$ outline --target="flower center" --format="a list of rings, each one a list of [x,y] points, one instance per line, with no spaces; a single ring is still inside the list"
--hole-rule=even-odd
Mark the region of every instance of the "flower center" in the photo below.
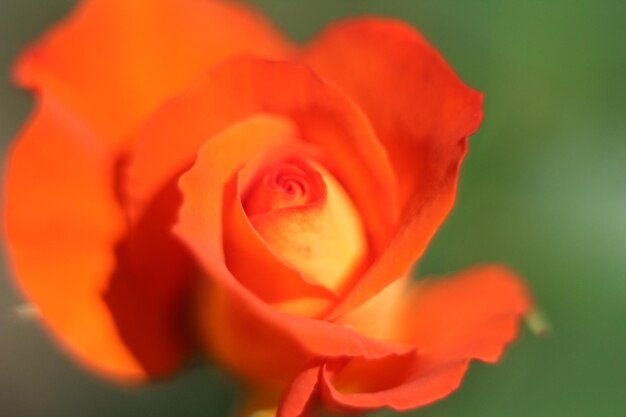
[[[306,173],[298,166],[292,163],[293,164],[286,164],[272,170],[266,177],[268,186],[282,193],[291,199],[298,200],[307,195],[309,190],[308,182],[306,177]]]
[[[268,170],[263,179],[263,187],[257,187],[253,196],[244,202],[248,215],[252,215],[284,208],[308,205],[325,196],[326,188],[323,179],[318,172],[302,161],[294,160],[277,164]]]
[[[244,208],[251,222],[271,250],[289,266],[301,272],[304,279],[324,286],[338,292],[362,263],[367,253],[366,237],[360,215],[346,191],[331,173],[316,162],[302,159],[289,159],[272,165],[259,175],[244,197],[243,202]]]

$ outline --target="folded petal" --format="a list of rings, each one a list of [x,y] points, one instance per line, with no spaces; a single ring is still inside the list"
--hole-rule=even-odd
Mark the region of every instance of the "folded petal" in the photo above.
[[[313,41],[301,58],[326,80],[332,82],[348,95],[366,114],[388,154],[399,186],[398,198],[401,216],[394,239],[370,274],[360,281],[334,315],[339,315],[348,311],[385,287],[393,280],[406,274],[413,263],[423,252],[428,242],[451,208],[455,193],[459,167],[466,150],[466,138],[477,129],[482,117],[482,97],[460,81],[437,52],[417,33],[407,25],[396,21],[377,19],[356,19],[335,24]]]
[[[144,376],[146,372],[121,338],[112,315],[101,295],[116,264],[114,247],[125,231],[123,214],[118,207],[112,184],[113,173],[108,154],[101,144],[101,137],[62,104],[45,94],[43,99],[29,124],[10,153],[5,184],[4,219],[10,257],[17,281],[32,303],[40,310],[42,319],[52,331],[80,360],[98,371],[123,377],[136,378]]]
[[[296,376],[289,386],[281,401],[277,411],[276,417],[305,417],[310,415],[310,409],[314,400],[318,399],[317,392],[319,388],[319,383],[322,366],[319,364],[313,364]]]
[[[240,53],[251,53],[266,57],[285,57],[290,48],[278,33],[259,15],[240,3],[211,0],[85,0],[74,12],[71,17],[61,23],[21,57],[14,74],[21,85],[53,95],[102,134],[101,140],[114,147],[125,142],[127,133],[134,128],[163,101],[188,86],[204,70]]]
[[[193,349],[194,341],[188,325],[188,303],[194,279],[197,275],[197,265],[188,250],[173,234],[171,229],[176,219],[182,196],[175,184],[169,184],[158,194],[140,217],[132,221],[125,212],[127,232],[110,250],[116,254],[116,264],[101,295],[116,322],[118,333],[150,376],[160,375],[174,371]]]
[[[324,360],[322,364],[311,367],[301,372],[292,382],[282,398],[277,416],[292,417],[309,416],[313,410],[321,409],[347,413],[373,410],[386,407],[401,411],[427,405],[448,395],[458,387],[467,369],[468,361],[460,361],[435,365],[421,364],[419,356],[415,355],[394,355],[378,358],[347,357]]]
[[[505,267],[493,265],[471,268],[445,280],[425,280],[416,285],[405,301],[405,306],[398,320],[395,339],[417,344],[420,354],[433,360],[449,361],[461,359],[478,359],[488,362],[494,362],[498,360],[504,348],[516,335],[520,319],[530,308],[531,300],[523,282],[515,273]]]
[[[333,363],[327,364],[322,370],[320,385],[324,404],[328,407],[348,411],[364,411],[387,407],[400,411],[411,409],[429,404],[443,398],[458,388],[467,369],[468,361],[459,361],[431,366],[420,363],[419,356],[415,356],[412,363],[403,358],[384,358],[380,360],[370,360],[358,358],[348,362],[346,366],[333,370]]]
[[[530,302],[525,287],[516,275],[508,270],[495,265],[470,269],[443,281],[425,281],[418,284],[399,305],[399,311],[395,313],[395,328],[387,336],[406,343],[414,343],[418,352],[409,362],[405,356],[370,359],[356,357],[341,362],[329,361],[324,368],[320,379],[325,403],[350,410],[363,410],[387,407],[402,410],[422,406],[448,395],[459,386],[470,360],[477,359],[488,362],[494,362],[498,360],[507,344],[515,337],[521,317],[527,312]]]

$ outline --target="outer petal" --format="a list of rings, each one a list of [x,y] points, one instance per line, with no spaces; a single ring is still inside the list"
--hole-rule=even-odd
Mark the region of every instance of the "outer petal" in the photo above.
[[[283,398],[277,411],[276,417],[304,417],[310,415],[309,411],[312,405],[312,401],[317,399],[316,391],[318,390],[321,370],[322,366],[318,364],[314,364],[302,372],[292,381]]]
[[[405,410],[423,406],[443,398],[458,387],[467,368],[468,360],[431,366],[421,366],[418,357],[414,356],[389,356],[375,359],[349,358],[332,359],[303,371],[293,380],[282,399],[278,411],[277,417],[304,417],[317,408],[348,413],[358,411],[365,411],[388,407],[398,410]]]
[[[323,400],[327,407],[344,410],[370,410],[387,407],[397,410],[407,410],[426,405],[445,397],[458,388],[467,369],[468,361],[461,361],[439,364],[435,366],[420,363],[420,359],[417,355],[412,363],[406,360],[399,361],[395,358],[392,363],[389,359],[377,360],[354,359],[344,369],[332,370],[332,363],[325,366],[322,373],[320,384],[323,395]]]
[[[455,75],[436,51],[417,33],[407,25],[395,21],[376,19],[359,19],[335,24],[316,39],[303,54],[303,59],[325,79],[334,83],[359,105],[368,117],[389,155],[399,186],[399,205],[402,213],[395,238],[371,273],[361,280],[335,315],[348,311],[382,289],[391,281],[405,274],[413,263],[423,252],[428,242],[451,208],[455,193],[459,166],[466,150],[466,137],[476,130],[482,118],[481,95],[465,86]]]
[[[215,284],[209,291],[200,291],[200,316],[212,349],[219,359],[233,370],[257,383],[282,385],[300,370],[302,364],[317,356],[341,356],[358,354],[367,357],[411,354],[411,347],[370,340],[346,328],[327,322],[285,314],[271,307],[241,285],[226,267],[222,245],[223,235],[222,227],[224,202],[236,181],[236,172],[245,162],[259,153],[284,144],[284,135],[278,134],[281,125],[276,118],[253,118],[238,125],[207,141],[200,150],[195,165],[181,177],[180,184],[185,198],[175,231],[196,255]],[[259,279],[266,279],[260,274]]]
[[[252,53],[269,57],[281,57],[288,53],[288,45],[261,17],[243,5],[215,0],[85,0],[69,19],[59,25],[23,55],[16,69],[16,77],[21,85],[50,93],[76,112],[79,118],[86,121],[102,134],[102,140],[112,145],[123,143],[124,136],[166,99],[182,90],[207,68],[240,53]]]
[[[363,359],[358,357],[343,363],[330,362],[324,367],[321,382],[325,400],[329,405],[349,409],[372,409],[386,406],[401,410],[422,406],[445,396],[458,387],[471,358],[494,363],[500,356],[505,346],[515,337],[519,320],[529,307],[529,300],[524,286],[513,273],[500,267],[494,266],[470,269],[449,280],[419,283],[404,301],[404,306],[397,315],[397,330],[390,336],[407,343],[415,343],[418,352],[411,363],[404,358]]]
[[[439,361],[449,361],[468,358],[477,359],[487,362],[494,362],[498,360],[504,348],[516,335],[519,320],[528,311],[531,302],[525,286],[515,273],[501,266],[483,266],[466,270],[449,279],[420,282],[407,297],[404,310],[400,314],[394,339],[415,343],[419,348],[420,354]]]
[[[117,331],[149,376],[155,376],[173,371],[193,348],[193,341],[188,326],[188,300],[192,282],[196,276],[197,266],[185,246],[173,235],[171,228],[175,221],[182,198],[174,183],[163,189],[136,221],[130,221],[126,213],[127,233],[109,251],[114,250],[117,262],[106,287],[101,294],[117,324]]]
[[[191,264],[185,250],[168,233],[181,196],[175,187],[164,188],[151,203],[142,205],[140,214],[128,219],[120,206],[126,204],[123,157],[118,153],[119,145],[126,145],[127,134],[166,99],[191,83],[204,69],[240,53],[252,52],[265,56],[284,56],[289,48],[264,20],[242,5],[214,0],[85,0],[75,12],[23,55],[14,71],[19,84],[37,90],[40,106],[11,156],[7,181],[6,225],[10,249],[18,279],[53,331],[84,360],[101,371],[123,377],[142,377],[171,370],[186,352],[178,311]],[[125,220],[129,220],[132,232],[126,235]],[[51,235],[58,243],[50,249]]]
[[[129,351],[118,332],[113,318],[101,294],[115,265],[114,246],[124,230],[124,219],[117,207],[111,179],[113,175],[106,150],[100,144],[100,137],[64,106],[45,94],[42,102],[33,119],[11,152],[6,176],[4,217],[9,254],[20,285],[34,304],[39,308],[44,321],[71,351],[90,366],[100,371],[135,378],[145,373],[142,366]]]

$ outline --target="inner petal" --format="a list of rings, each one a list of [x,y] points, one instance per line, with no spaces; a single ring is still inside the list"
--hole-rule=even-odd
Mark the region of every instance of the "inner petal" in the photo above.
[[[254,187],[244,201],[244,205],[247,215],[251,216],[284,208],[309,205],[325,198],[327,191],[324,181],[321,175],[308,164],[298,160],[288,160],[279,163],[268,169],[263,176],[262,183]]]
[[[251,222],[270,248],[284,262],[301,273],[305,279],[338,292],[363,263],[368,253],[367,239],[360,214],[346,191],[331,173],[318,163],[310,159],[294,158],[277,162],[262,171],[243,197],[243,205]]]

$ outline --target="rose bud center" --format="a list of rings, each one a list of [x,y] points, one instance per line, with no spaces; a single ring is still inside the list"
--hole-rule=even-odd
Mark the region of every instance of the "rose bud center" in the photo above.
[[[243,197],[244,208],[252,224],[271,250],[288,266],[300,272],[305,279],[338,292],[363,262],[367,252],[367,241],[360,214],[346,191],[332,174],[318,163],[300,158],[293,158],[275,163],[260,172]]]

